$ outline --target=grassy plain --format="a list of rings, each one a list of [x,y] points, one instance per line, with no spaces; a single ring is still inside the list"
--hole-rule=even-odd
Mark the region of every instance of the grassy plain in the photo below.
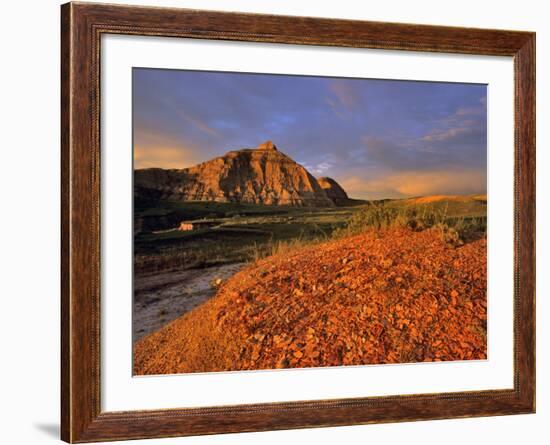
[[[135,219],[146,219],[152,229],[136,235],[134,240],[135,264],[135,273],[149,273],[207,267],[254,260],[293,249],[307,244],[325,241],[337,236],[361,232],[365,226],[383,226],[416,224],[418,228],[436,225],[458,231],[458,236],[467,236],[467,232],[484,232],[486,224],[486,196],[439,196],[432,197],[364,202],[356,201],[353,206],[328,208],[312,208],[256,205],[252,204],[206,202],[142,201],[135,202]],[[181,221],[213,221],[212,226],[189,231],[178,231],[177,227]]]
[[[344,227],[355,211],[355,207],[335,208],[306,208],[227,203],[159,201],[154,206],[140,210],[136,205],[136,217],[144,217],[171,218],[173,226],[170,228],[146,232],[136,235],[134,244],[136,272],[149,272],[200,268],[229,263],[250,261],[269,254],[276,248],[286,243],[305,243],[317,240],[328,239],[336,229]],[[215,225],[190,231],[180,231],[176,229],[177,222],[182,220],[203,221],[215,220]]]

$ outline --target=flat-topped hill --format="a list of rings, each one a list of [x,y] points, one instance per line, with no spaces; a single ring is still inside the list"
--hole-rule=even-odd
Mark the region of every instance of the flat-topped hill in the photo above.
[[[332,196],[347,196],[343,190],[333,179],[328,189],[322,185],[301,165],[279,150],[272,141],[267,141],[254,148],[232,150],[223,155],[189,168],[168,170],[159,168],[141,169],[135,171],[135,196],[142,198],[166,199],[181,201],[200,201],[233,202],[272,205],[285,205],[315,207],[332,207],[336,204]]]

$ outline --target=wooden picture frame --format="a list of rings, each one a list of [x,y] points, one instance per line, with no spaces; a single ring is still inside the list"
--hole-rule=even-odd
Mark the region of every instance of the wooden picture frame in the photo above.
[[[68,2],[61,7],[61,126],[62,166],[61,323],[61,437],[69,443],[268,430],[450,418],[531,413],[535,412],[535,33],[524,32],[280,16]],[[514,57],[515,77],[515,170],[514,389],[277,403],[199,408],[120,412],[102,412],[100,401],[100,180],[100,39],[103,34],[119,34],[365,48],[508,56]]]

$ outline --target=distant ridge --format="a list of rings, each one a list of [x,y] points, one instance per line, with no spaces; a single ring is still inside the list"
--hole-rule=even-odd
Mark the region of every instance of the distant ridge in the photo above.
[[[302,166],[278,149],[272,141],[267,141],[254,148],[247,148],[230,151],[224,155],[189,168],[168,170],[159,168],[137,169],[134,173],[134,196],[142,198],[167,199],[182,201],[200,201],[233,202],[273,205],[285,205],[311,207],[332,207],[347,199],[347,194],[337,182],[329,178],[316,179]]]
[[[448,201],[463,202],[476,201],[487,202],[487,194],[476,194],[474,195],[433,195],[418,197],[408,198],[404,200],[412,204],[425,204],[442,201]]]

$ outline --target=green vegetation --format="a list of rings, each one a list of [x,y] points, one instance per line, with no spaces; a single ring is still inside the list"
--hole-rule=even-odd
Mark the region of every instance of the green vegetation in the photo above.
[[[288,252],[304,245],[353,234],[372,228],[379,229],[386,227],[403,226],[416,230],[433,227],[440,231],[443,237],[451,243],[459,244],[471,237],[484,233],[486,229],[486,201],[482,198],[462,197],[458,199],[442,199],[431,201],[423,199],[391,200],[377,201],[350,207],[320,208],[308,208],[231,203],[154,201],[135,201],[135,218],[146,222],[144,231],[134,236],[135,271],[145,273],[206,267],[215,265],[255,260],[272,254]],[[201,227],[188,231],[177,231],[180,221],[213,221],[212,227]]]
[[[305,208],[286,206],[271,206],[231,203],[191,202],[178,202],[162,201],[150,207],[136,205],[136,217],[149,218],[158,217],[159,223],[149,221],[149,227],[157,225],[158,230],[149,230],[134,236],[135,264],[136,271],[149,272],[205,267],[221,264],[248,261],[268,255],[288,244],[307,243],[317,240],[330,238],[333,231],[344,226],[354,212],[354,208]],[[216,219],[216,226],[205,228],[199,228],[189,231],[180,231],[176,229],[181,221],[198,220],[202,221]],[[166,225],[172,228],[167,230]]]
[[[334,236],[347,236],[359,233],[370,228],[377,230],[393,227],[406,227],[413,230],[421,230],[432,228],[439,230],[445,241],[454,244],[460,244],[473,237],[477,237],[486,232],[487,219],[486,214],[486,201],[472,199],[470,200],[443,200],[431,202],[419,203],[415,200],[405,200],[384,202],[380,203],[374,202],[363,207],[354,213],[345,227],[336,231]]]

